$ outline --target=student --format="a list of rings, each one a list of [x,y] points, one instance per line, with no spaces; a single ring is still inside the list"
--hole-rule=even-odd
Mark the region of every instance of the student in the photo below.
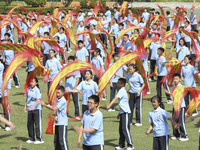
[[[183,66],[184,65],[184,61],[183,61],[186,55],[189,55],[190,53],[189,49],[185,46],[185,42],[184,38],[182,38],[179,40],[180,46],[180,47],[181,48],[177,49],[177,53],[178,59],[181,63],[182,61]]]
[[[187,46],[190,51],[191,49],[191,40],[190,36],[189,36],[185,34],[183,35],[185,40],[186,46],[186,48]],[[191,28],[190,23],[191,22],[187,21],[185,23],[185,30],[189,32],[191,32]]]
[[[65,89],[68,90],[76,89],[78,85],[81,75],[80,76],[80,71],[76,71],[71,73],[66,77],[65,82]],[[78,93],[71,93],[73,100],[75,108],[75,116],[80,116],[80,111],[79,98]],[[75,61],[75,57],[73,56],[69,56],[68,59],[68,64],[70,64],[74,62]],[[77,117],[77,119],[81,119],[79,118]]]
[[[172,125],[173,129],[173,136],[171,138],[172,140],[176,140],[177,139],[181,141],[188,141],[189,139],[187,135],[186,129],[185,126],[185,117],[186,107],[184,97],[181,104],[181,109],[179,115],[178,117],[177,115],[177,119],[175,119],[174,112],[174,105],[173,108],[172,117],[175,121],[177,123],[180,125],[179,129],[175,129]],[[175,73],[173,76],[173,80],[174,84],[172,87],[173,91],[176,87],[182,86],[181,82],[180,84],[181,79],[181,75],[179,73]],[[170,94],[169,92],[168,94]]]
[[[101,56],[100,53],[100,49],[98,48],[97,47],[94,51],[94,57],[92,59],[92,65],[94,65],[95,66],[98,71],[99,69],[99,72],[103,73],[104,69],[104,64],[103,59],[99,56]],[[99,79],[100,78],[95,75],[94,77],[94,81],[98,84]]]
[[[77,28],[81,27],[80,26],[80,22],[83,22],[84,24],[84,19],[85,15],[86,14],[82,13],[82,11],[79,11],[78,14],[76,22],[77,20]]]
[[[165,83],[161,83],[164,77],[167,76],[167,72],[165,64],[166,62],[166,58],[163,56],[164,50],[162,47],[159,47],[157,53],[158,53],[158,57],[156,61],[158,75],[157,80],[157,85],[156,89],[157,91],[157,95],[162,101],[162,89],[161,85],[163,84],[164,90],[165,88],[168,92],[169,90],[169,86],[168,88],[167,80],[163,82]],[[170,94],[167,94],[166,92],[167,101],[168,99],[167,104],[172,104],[172,100],[171,99]]]
[[[3,50],[1,57],[1,60],[2,58],[4,65],[5,63],[4,68],[5,66],[4,71],[4,73],[6,69],[10,64],[14,58],[15,56],[13,55],[15,55],[13,50]],[[16,72],[15,72],[13,76],[13,79],[15,83],[15,88],[19,88],[20,86],[20,82]],[[13,43],[12,42],[10,39],[10,35],[9,33],[5,33],[4,35],[5,41],[4,39],[3,43],[11,43],[9,42]]]
[[[66,111],[67,103],[66,99],[64,98],[65,88],[63,86],[59,86],[57,90],[56,106],[51,106],[46,104],[43,102],[42,101],[42,105],[55,112],[55,121],[54,125],[55,125],[54,144],[55,150],[68,150],[69,148],[68,149],[67,133],[68,119]]]
[[[49,92],[49,88],[51,83],[59,72],[62,67],[60,63],[60,61],[55,58],[55,52],[56,54],[55,50],[51,49],[52,50],[49,50],[50,59],[48,59],[45,65],[45,67],[51,69],[51,70],[48,83],[48,90]]]
[[[84,46],[84,44],[82,40],[79,40],[78,42],[78,46],[79,48],[76,53],[75,55],[77,60],[79,61],[88,62],[89,58],[89,54],[88,51]]]
[[[81,122],[81,126],[79,130],[79,134],[77,143],[77,147],[80,148],[81,138],[83,133],[83,150],[103,150],[104,148],[104,143],[103,124],[103,116],[101,112],[100,112],[98,108],[99,104],[99,97],[95,95],[91,95],[88,99],[87,105],[89,110],[85,111]]]
[[[145,27],[146,23],[146,21],[144,17],[142,17],[140,23],[139,22],[138,27]],[[144,29],[140,29],[140,34],[143,34],[141,33],[145,30]]]
[[[126,33],[123,37],[123,46],[124,50],[126,50],[128,52],[132,52],[132,48],[131,43],[129,40],[129,35],[127,34]]]
[[[155,41],[151,43],[150,48],[150,54],[151,52],[150,59],[150,74],[152,74],[155,70],[156,60],[158,57],[158,56],[157,52],[158,48],[162,46],[159,39],[160,38],[160,34],[156,34],[155,37]],[[149,81],[155,80],[154,79],[154,78],[152,75],[149,79]]]
[[[25,106],[24,110],[26,113],[28,109],[28,119],[27,124],[29,139],[25,142],[28,143],[41,144],[45,142],[43,141],[42,137],[42,133],[41,118],[42,114],[41,113],[41,94],[38,83],[38,80],[35,76],[30,82],[30,87],[29,87],[26,95],[27,97]],[[35,142],[35,131],[36,133],[36,138],[37,140]],[[34,126],[35,124],[35,128],[34,130]]]
[[[111,29],[109,33],[109,34],[113,33],[113,39],[114,47],[116,47],[115,41],[117,37],[117,35],[119,31],[119,25],[117,24],[117,20],[115,17],[113,20],[113,25],[112,23]]]
[[[42,41],[42,46],[41,46],[43,53],[43,64],[45,67],[46,61],[50,58],[49,54],[49,50],[53,48],[47,43],[48,42]],[[44,34],[44,38],[49,39],[49,32],[45,32]]]
[[[170,11],[168,11],[166,12],[167,18],[167,30],[165,31],[170,31],[171,29],[171,20]]]
[[[109,25],[109,21],[107,19],[105,13],[102,17],[102,18],[101,22],[105,31],[108,32]],[[101,40],[105,46],[106,48],[107,50],[108,48],[108,42],[107,44],[108,39],[106,33],[102,32],[101,33]]]
[[[77,29],[77,34],[84,31],[84,23],[85,22],[81,21],[79,27]],[[77,38],[78,41],[81,40],[83,41],[84,39],[83,35],[84,36],[83,34],[79,35],[78,36],[78,40]]]
[[[126,81],[127,79],[129,82],[129,96],[130,94],[129,101],[129,105],[131,110],[131,114],[129,115],[129,119],[130,125],[132,125],[133,113],[135,105],[136,105],[136,121],[135,126],[142,126],[142,91],[144,87],[145,86],[144,81],[141,75],[137,73],[138,70],[136,65],[134,64],[130,64],[128,67],[129,73],[126,77]]]
[[[153,129],[153,150],[168,150],[169,140],[170,131],[169,128],[167,121],[168,120],[170,120],[175,127],[176,128],[178,128],[178,125],[174,123],[174,122],[170,116],[164,109],[164,105],[161,100],[158,96],[155,96],[151,98],[151,102],[154,109],[153,110],[149,112],[149,120],[150,126],[147,131],[146,134],[148,135],[150,134],[152,129]]]
[[[197,23],[196,14],[194,12],[194,8],[191,8],[190,10],[191,14],[190,17],[191,27],[192,29],[190,30],[194,31],[197,30]]]
[[[114,7],[113,11],[114,9],[114,19],[118,20],[115,22],[118,22],[119,18],[120,15],[118,10],[117,7]]]
[[[4,118],[5,117],[0,116],[0,122],[2,122],[9,126],[12,130],[15,128],[15,125],[11,122]]]
[[[106,14],[105,12],[106,19],[109,23],[110,25],[111,21],[111,12],[108,6],[104,9],[106,9]]]
[[[149,18],[150,14],[149,15],[148,10],[149,9],[145,8],[143,14],[142,12],[142,17],[145,18],[145,22],[147,22]]]
[[[44,37],[44,33],[47,32],[49,32],[49,28],[47,27],[45,23],[42,23],[42,26],[40,27],[38,33],[39,31],[39,37],[43,38]]]
[[[130,114],[131,113],[130,108],[128,102],[128,95],[125,88],[126,83],[126,79],[122,78],[120,78],[117,83],[117,86],[119,90],[117,95],[116,96],[107,107],[107,109],[110,109],[113,104],[119,99],[119,106],[120,110],[117,118],[120,118],[119,127],[119,135],[120,133],[119,142],[119,146],[118,146],[114,148],[118,150],[121,149],[125,149],[125,139],[127,142],[127,150],[133,150],[134,148],[134,147],[130,133],[130,123],[128,117]]]
[[[196,88],[196,84],[194,79],[194,75],[199,73],[197,72],[199,71],[196,71],[195,67],[190,64],[191,62],[191,56],[187,55],[186,55],[184,59],[185,64],[181,69],[182,80],[184,81],[183,84],[185,86],[189,86],[195,88]],[[185,95],[185,99],[186,109],[189,104],[189,96],[191,101],[192,97],[192,95],[188,92],[186,96]],[[193,115],[195,115],[194,113]]]
[[[9,106],[10,108],[9,104],[5,105],[6,103],[5,104],[1,101],[3,101],[3,97],[5,100],[6,101],[8,101],[9,91],[11,88],[11,80],[9,81],[6,88],[4,92],[4,97],[3,96],[2,91],[3,75],[4,70],[4,66],[1,62],[0,60],[0,102],[2,105],[3,109],[4,117],[6,120],[10,121],[10,110]],[[5,131],[10,131],[11,129],[7,123],[5,126]]]
[[[115,74],[111,79],[110,82],[110,102],[115,98],[115,94],[118,89],[117,88],[117,82],[119,78],[124,78],[123,75],[124,71],[127,71],[128,69],[126,65],[123,65]],[[119,53],[115,53],[112,55],[113,61],[114,62],[110,64],[109,67],[113,65],[113,64],[119,60]],[[114,104],[113,104],[108,111],[111,112],[111,111],[115,111],[114,106]]]
[[[118,52],[118,49],[122,46],[123,40],[123,38],[122,38],[116,43],[114,44],[116,44],[115,51],[116,52]],[[119,30],[117,34],[117,38],[122,32],[124,27],[124,24],[123,23],[119,23]]]
[[[98,90],[99,92],[98,86],[92,79],[92,71],[90,70],[86,70],[84,74],[85,75],[85,79],[87,80],[81,82],[77,87],[76,89],[68,90],[66,90],[66,92],[70,92],[77,93],[80,91],[82,91],[82,113],[83,115],[85,111],[88,110],[87,104],[88,100],[88,97],[92,95],[97,94]]]

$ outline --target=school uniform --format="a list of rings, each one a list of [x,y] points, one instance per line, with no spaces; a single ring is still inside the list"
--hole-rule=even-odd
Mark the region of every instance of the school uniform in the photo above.
[[[48,92],[49,90],[50,84],[54,79],[59,72],[62,67],[60,63],[60,61],[55,58],[53,60],[51,59],[47,60],[46,65],[45,63],[45,67],[51,69],[50,75],[52,79],[53,80],[49,80],[48,83]]]
[[[110,102],[115,98],[115,94],[117,90],[118,92],[117,85],[117,84],[119,77],[115,75],[111,78],[111,80],[113,87],[110,87]],[[116,73],[117,75],[122,76],[123,76],[124,71],[127,70],[127,66],[125,65],[123,65]],[[111,109],[115,110],[114,109],[114,103],[111,107]],[[115,63],[111,63],[109,66],[109,67],[113,65]]]
[[[106,33],[102,32],[101,33],[101,40],[105,46],[106,48],[107,49],[108,49],[108,45],[107,41],[108,39]],[[103,25],[104,30],[107,32],[108,32],[109,25],[109,21],[107,20],[103,20],[102,18],[101,22]]]
[[[150,14],[147,12],[143,12],[142,14],[143,15],[141,16],[145,18],[145,22],[147,22],[149,18]]]
[[[105,71],[103,70],[101,70],[103,65],[104,65],[103,59],[99,56],[97,57],[93,57],[92,60],[92,65],[94,65],[95,66],[97,70],[101,71]],[[94,81],[98,84],[99,79],[100,78],[95,75],[94,77]]]
[[[175,119],[174,114],[174,105],[173,107],[172,118],[176,120],[174,121],[180,125],[179,129],[175,129],[173,125],[172,128],[173,126],[173,135],[176,137],[180,137],[181,135],[181,138],[187,138],[187,134],[185,124],[185,117],[186,107],[184,97],[182,100],[181,106],[181,110],[177,119]],[[177,86],[177,87],[182,86],[182,85],[180,82]],[[172,89],[175,88],[175,84],[173,87],[172,85]]]
[[[146,25],[145,21],[144,23],[142,22],[141,21],[138,25],[138,27],[145,27]],[[142,34],[142,32],[145,30],[143,29],[139,29],[139,33]]]
[[[185,35],[184,40],[185,38],[186,48],[187,46],[189,50],[190,48],[191,42],[191,38],[187,35]],[[185,30],[189,32],[191,32],[191,28],[189,24],[186,28],[185,26]]]
[[[166,58],[163,56],[159,56],[161,57],[157,58],[156,62],[158,75],[157,82],[157,86],[156,88],[157,92],[157,96],[162,99],[162,89],[161,85],[163,84],[163,87],[170,92],[167,82],[167,78],[166,81],[163,83],[161,83],[162,79],[166,76],[167,76],[167,72],[165,64],[164,65],[161,63],[165,62],[166,64]],[[169,94],[166,94],[167,100],[171,100],[171,98]]]
[[[131,53],[132,49],[132,45],[130,41],[128,39],[128,41],[123,43],[123,46],[124,50],[130,50]]]
[[[171,18],[167,18],[167,30],[165,31],[170,31],[171,25]],[[170,15],[166,17],[172,17]]]
[[[77,16],[77,21],[80,21],[78,22],[77,23],[77,28],[80,27],[80,23],[81,21],[84,22],[84,20],[85,14],[81,13],[83,14]]]
[[[43,141],[42,136],[42,131],[41,118],[42,116],[41,105],[40,101],[33,111],[31,107],[35,104],[38,99],[41,100],[41,93],[38,87],[36,85],[33,89],[30,87],[28,88],[27,97],[27,104],[28,113],[27,126],[28,130],[29,140],[34,141],[35,141],[35,133],[36,131],[36,139],[39,141]],[[34,124],[35,125],[35,132],[34,130]]]
[[[68,149],[67,133],[68,119],[66,111],[67,102],[65,98],[63,97],[59,99],[56,99],[56,105],[58,108],[57,112],[56,113],[57,118],[58,116],[58,121],[54,123],[55,127],[54,142],[54,144],[55,150],[68,150],[69,148]]]
[[[3,50],[1,57],[2,60],[5,56],[5,60],[4,71],[4,73],[6,69],[10,64],[14,58],[15,56],[14,55],[14,51],[12,50]],[[20,84],[19,79],[16,72],[15,72],[13,76],[13,79],[15,83],[15,86],[19,86]]]
[[[90,95],[95,95],[99,90],[98,85],[92,80],[89,82],[88,83],[85,79],[85,81],[83,81],[78,85],[76,89],[79,91],[82,91],[82,113],[83,115],[85,111],[88,110],[87,104],[88,100],[88,97],[92,96]]]
[[[130,147],[134,147],[131,136],[130,131],[130,123],[128,117],[129,119],[129,114],[131,113],[130,108],[128,102],[128,95],[126,91],[125,87],[122,87],[118,92],[116,96],[117,97],[119,98],[119,106],[120,110],[119,112],[120,116],[119,133],[120,134],[119,141],[119,147],[124,148],[125,146],[125,139],[127,142],[127,146]]]
[[[3,78],[4,66],[1,62],[0,64],[0,103],[1,103],[3,108],[4,118],[5,118],[10,121],[10,117],[9,104],[7,106],[3,105],[2,101],[3,99],[2,95],[3,97],[2,90]],[[9,81],[6,88],[4,92],[4,97],[5,97],[9,96],[7,94],[7,89],[9,89],[9,85],[11,89],[11,82]],[[8,127],[7,123],[6,125],[5,123],[5,127]],[[6,97],[5,99],[7,100]]]
[[[43,55],[43,65],[45,66],[46,63],[49,58],[50,60],[49,51],[49,50],[53,49],[47,42],[43,41],[42,42],[43,46],[44,44]]]
[[[159,47],[162,47],[161,43],[152,42],[150,46],[151,51],[150,62],[150,74],[152,74],[154,72],[156,63],[156,60],[158,57],[157,51]],[[150,77],[153,81],[154,77],[153,76]]]
[[[45,25],[44,27],[40,27],[39,29],[40,37],[44,37],[44,33],[47,32],[49,32],[49,28]]]
[[[183,46],[181,50],[180,49],[181,48],[181,47],[177,50],[179,51],[180,50],[179,54],[178,52],[178,59],[179,61],[184,59],[186,55],[189,55],[190,53],[189,49],[187,48],[189,47]],[[182,64],[185,65],[184,61],[183,60]]]
[[[111,20],[111,11],[109,10],[105,13],[106,19],[110,24]]]
[[[130,97],[129,98],[129,105],[131,110],[131,114],[129,116],[129,122],[132,123],[133,115],[133,113],[135,105],[136,105],[136,123],[142,123],[142,91],[139,97],[138,95],[137,97],[137,93],[140,91],[141,87],[141,86],[144,82],[144,81],[142,77],[139,73],[135,72],[134,74],[129,73],[126,77],[126,80],[130,81],[129,82],[129,93]]]
[[[114,13],[114,18],[117,19],[118,22],[119,18],[120,15],[118,11]]]
[[[197,71],[196,70],[194,67],[195,66],[190,65],[188,66],[183,66],[181,70],[181,74],[184,78],[184,82],[183,85],[186,86],[190,86],[194,88],[196,87],[196,84],[194,78],[194,73],[195,75]],[[192,95],[188,92],[186,96],[184,97],[186,106],[186,109],[189,104],[189,96],[191,101],[192,97]]]
[[[27,70],[27,78],[29,74],[33,71],[34,71],[35,67],[31,61],[28,61],[27,64],[28,69]]]
[[[191,25],[192,31],[193,31],[197,29],[197,23],[196,14],[194,13],[193,12],[190,16]],[[194,19],[192,18],[195,17]]]
[[[116,43],[115,53],[116,52],[118,52],[118,49],[122,46],[123,40],[123,38],[122,38],[117,42],[119,43]],[[122,31],[118,31],[117,36],[117,37],[121,34],[123,30]]]
[[[159,107],[155,110],[153,110],[149,112],[149,123],[153,124],[153,150],[168,150],[169,138],[170,132],[169,127],[167,121],[168,118],[170,118],[170,115],[163,109]]]
[[[83,150],[103,150],[104,148],[104,142],[103,125],[103,117],[102,113],[98,110],[93,114],[90,113],[90,110],[86,110],[81,121],[81,122],[84,126],[84,129],[88,129],[93,128],[96,130],[94,133],[83,133]]]
[[[102,45],[99,41],[95,41],[98,42],[96,44],[96,48],[99,48],[100,49],[100,53],[101,57],[103,60],[103,62],[105,58],[105,54],[104,49]]]
[[[70,75],[76,74],[74,75],[76,76],[72,76],[70,77],[65,79],[65,89],[71,90],[74,89],[77,79],[81,77],[80,72],[81,71],[76,71],[69,74]],[[80,116],[80,111],[79,98],[78,93],[71,93],[73,100],[75,108],[75,116]]]
[[[80,25],[77,29],[77,33],[83,32],[84,30],[84,26],[81,27]],[[83,42],[84,38],[82,33],[81,35],[78,35],[78,37],[77,41],[82,40]]]
[[[181,33],[178,31],[177,31],[175,35],[176,45],[175,46],[177,51],[178,51],[178,47],[180,47],[180,46],[179,42],[182,37],[183,37]]]

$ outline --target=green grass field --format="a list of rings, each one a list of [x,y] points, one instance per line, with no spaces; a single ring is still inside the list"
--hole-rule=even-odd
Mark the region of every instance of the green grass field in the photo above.
[[[23,95],[23,90],[27,73],[25,71],[25,64],[17,72],[22,86],[18,89],[14,88],[14,84],[12,81],[12,87],[11,91],[10,102],[14,111],[11,115],[11,120],[16,126],[15,130],[7,132],[2,128],[0,131],[0,150],[5,150],[16,149],[20,146],[22,146],[23,150],[47,150],[54,149],[53,141],[54,139],[53,135],[49,135],[45,134],[46,129],[47,125],[47,115],[51,112],[45,108],[43,108],[42,113],[42,124],[44,144],[39,145],[29,144],[25,142],[28,138],[27,125],[27,113],[24,112],[25,98]],[[148,150],[152,149],[153,144],[153,134],[147,136],[145,131],[149,128],[148,115],[149,111],[153,109],[151,105],[150,98],[156,94],[156,82],[150,82],[151,94],[146,96],[143,100],[142,115],[143,121],[143,126],[139,127],[132,125],[130,131],[131,129],[131,135],[133,140],[134,146],[136,150]],[[118,105],[116,108],[117,111],[113,112],[108,112],[105,108],[109,103],[110,91],[109,84],[107,87],[107,93],[108,101],[102,101],[101,111],[102,111],[104,119],[104,132],[105,150],[113,150],[118,144],[118,140],[119,136],[118,132],[119,120],[116,119],[119,109]],[[186,129],[190,140],[186,142],[175,141],[169,140],[169,150],[177,150],[179,149],[184,150],[196,150],[198,147],[198,142],[199,138],[198,127],[196,127],[196,122],[199,120],[197,119],[193,122],[186,121]],[[72,130],[68,130],[68,141],[69,149],[74,150],[79,150],[76,147],[76,143],[78,135]],[[44,85],[43,81],[40,77],[40,88],[45,87],[43,93],[42,100],[47,102],[47,98],[46,94],[47,88],[47,84]],[[166,104],[166,97],[163,91],[163,99],[165,103],[166,110],[171,116],[172,112],[172,105]],[[72,117],[74,116],[74,107],[73,102],[71,102],[69,112],[69,116]],[[68,122],[73,126],[80,126],[80,122]],[[167,45],[167,51],[171,50],[171,45],[169,42]],[[170,122],[169,124],[171,133],[172,133],[172,128]],[[171,54],[175,57],[175,51]],[[82,99],[80,94],[80,104]],[[0,111],[3,116],[2,111],[1,107]],[[5,125],[1,123],[1,127]],[[74,51],[73,53],[68,55],[73,55]],[[128,85],[126,88],[128,89]],[[134,118],[135,120],[135,113]]]

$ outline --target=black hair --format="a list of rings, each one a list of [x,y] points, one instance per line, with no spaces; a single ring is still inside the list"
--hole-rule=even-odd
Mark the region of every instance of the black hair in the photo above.
[[[134,29],[138,32],[139,32],[139,29]]]
[[[93,74],[91,70],[90,70],[86,70],[84,73],[85,76],[86,72],[89,72],[92,76]]]
[[[65,30],[64,27],[60,27],[60,31],[62,28],[63,32]]]
[[[128,34],[124,34],[124,36],[127,36],[125,37],[129,38],[129,35]]]
[[[108,12],[109,8],[107,5],[105,8]]]
[[[170,11],[167,11],[166,14],[169,15],[170,13]]]
[[[99,53],[99,56],[101,51],[99,48],[98,48],[97,47],[94,51]]]
[[[48,13],[52,13],[49,11],[45,12]]]
[[[160,12],[157,11],[154,13],[160,15]]]
[[[57,52],[53,49],[50,49],[49,52],[52,51],[55,53]]]
[[[10,37],[11,35],[9,33],[5,33],[4,36],[6,36]]]
[[[176,73],[172,76],[174,77],[172,78],[177,77],[181,78],[181,75],[178,73]]]
[[[189,24],[191,23],[187,20],[186,22]],[[186,19],[187,19],[187,18],[186,17]]]
[[[78,44],[81,43],[83,44],[84,43],[81,39],[80,41],[79,39]]]
[[[32,19],[32,21],[36,21],[36,19]]]
[[[112,54],[112,58],[116,57],[116,55],[117,57],[119,53],[116,52]]]
[[[11,31],[11,26],[9,25],[7,25],[6,28],[9,28]]]
[[[145,17],[141,17],[141,21],[139,22],[142,22],[142,19]]]
[[[44,36],[46,34],[48,36],[49,36],[49,32],[44,32]]]
[[[161,104],[158,105],[163,109],[165,109],[165,107],[162,101],[161,102],[161,98],[157,96],[153,96],[151,99],[151,103],[153,100],[158,100],[156,101]]]
[[[117,10],[119,8],[116,7],[112,8]]]
[[[121,85],[122,83],[124,87],[126,84],[126,79],[122,78],[120,78],[119,77],[118,82],[120,82]]]
[[[117,23],[117,19],[116,18],[112,19],[115,20],[116,24]]]
[[[61,20],[65,18],[63,15],[61,18]]]
[[[138,71],[138,69],[136,65],[132,63],[127,66],[130,66],[132,67],[136,70],[134,71]]]
[[[87,98],[90,99],[94,100],[95,104],[99,104],[99,100],[100,102],[99,97],[100,96],[95,95],[91,95],[91,96]]]
[[[155,11],[155,8],[152,8],[151,11]]]
[[[194,30],[194,33],[195,31],[198,35],[199,31],[198,30]]]
[[[119,26],[123,26],[124,28],[124,24],[123,23],[119,23]]]
[[[64,94],[65,90],[64,86],[60,85],[58,88],[59,91],[60,89],[62,93],[63,92]]]
[[[85,26],[84,28],[87,28],[89,31],[89,26]]]
[[[189,55],[184,56],[187,57],[190,61],[191,62],[192,61],[192,57]]]
[[[187,11],[185,11],[183,12],[187,14]]]
[[[163,52],[165,51],[164,48],[160,47],[157,49]]]
[[[186,45],[186,43],[184,38],[180,38],[179,43],[180,46],[180,41],[183,40],[184,42],[185,47]]]
[[[38,78],[37,77],[33,77],[32,80],[34,79],[36,83],[37,88],[40,89],[38,81]]]
[[[75,57],[73,56],[68,56],[68,60],[72,60],[75,61]]]

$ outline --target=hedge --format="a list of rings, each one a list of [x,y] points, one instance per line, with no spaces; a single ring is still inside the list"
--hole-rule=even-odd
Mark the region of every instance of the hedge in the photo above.
[[[85,8],[84,9],[88,8],[87,4],[87,0],[78,0],[76,1],[80,2],[80,3],[81,8]],[[106,2],[108,1],[104,0],[90,0],[90,2],[94,2],[96,5],[96,1],[101,1],[104,7],[105,5],[106,7]],[[91,6],[90,4],[89,8]]]
[[[44,6],[46,4],[47,0],[25,0],[23,1],[27,3],[27,5],[32,5],[33,7]]]
[[[25,7],[28,11],[29,13],[30,9],[32,11],[34,10],[36,12],[41,9],[43,9],[41,14],[46,14],[47,11],[53,12],[53,9],[55,9],[55,7]],[[0,14],[5,14],[9,12],[13,7],[14,6],[0,6]],[[75,8],[73,7],[60,7],[60,10],[62,10],[62,9],[66,11],[68,11],[70,9],[75,10]],[[140,9],[139,7],[134,7],[136,8],[132,8],[132,12],[138,14]],[[81,8],[81,9],[83,12],[87,12],[91,10],[85,8]],[[18,13],[22,11],[21,10],[20,8],[16,8],[14,11]],[[113,13],[113,9],[111,9],[112,15]],[[149,11],[151,8],[148,8]],[[143,10],[142,11],[143,13]]]

